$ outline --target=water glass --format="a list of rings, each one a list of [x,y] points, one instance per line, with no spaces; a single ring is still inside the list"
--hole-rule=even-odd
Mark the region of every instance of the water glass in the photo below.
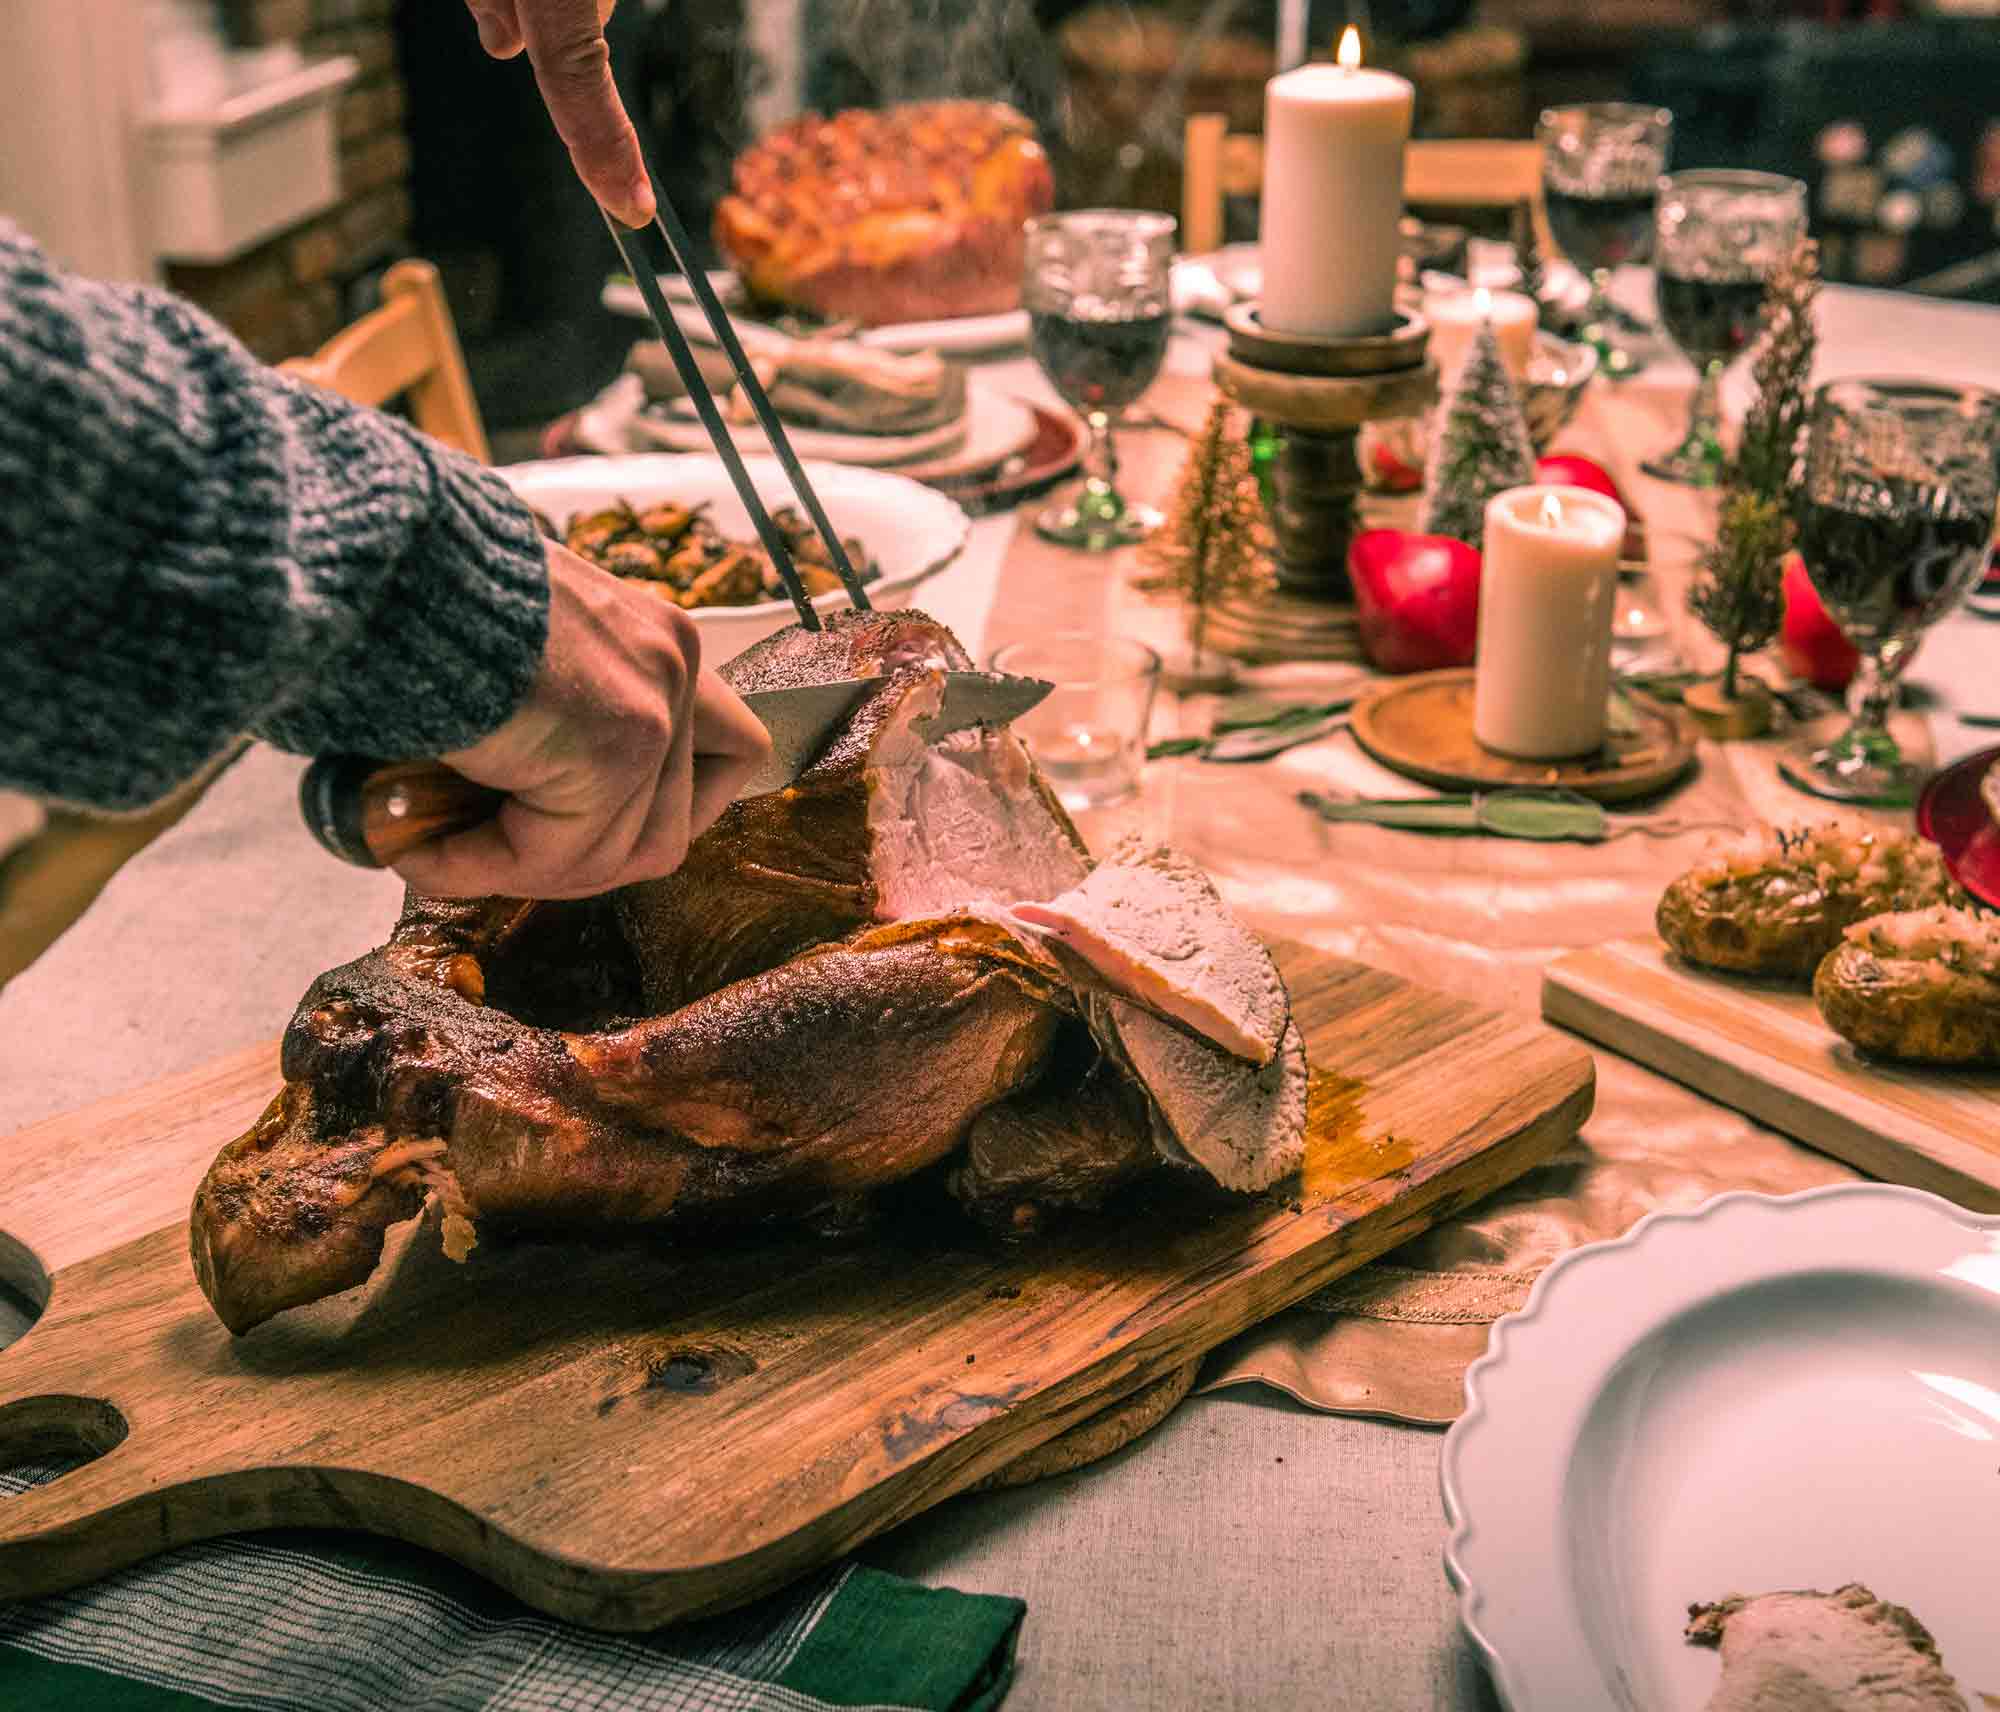
[[[1756,340],[1761,327],[1766,281],[1806,232],[1806,185],[1796,179],[1754,171],[1703,170],[1672,174],[1661,181],[1656,217],[1654,256],[1660,321],[1695,366],[1700,376],[1683,438],[1672,450],[1641,465],[1653,476],[1706,488],[1718,481],[1725,458],[1719,431],[1718,386],[1724,370]]]
[[[1644,262],[1651,253],[1658,181],[1665,168],[1671,141],[1673,115],[1663,108],[1615,102],[1595,102],[1548,108],[1540,117],[1536,136],[1542,148],[1544,204],[1551,236],[1564,257],[1590,280],[1591,296],[1580,336],[1597,350],[1602,371],[1615,377],[1630,374],[1641,365],[1638,356],[1614,336],[1616,315],[1606,296],[1612,270],[1619,265]]]
[[[1796,786],[1836,800],[1896,804],[1911,802],[1918,779],[1887,726],[1901,674],[1925,629],[1958,606],[1982,574],[1989,556],[2000,477],[2000,399],[1978,387],[1891,379],[1849,379],[1827,384],[1814,395],[1802,479],[1792,498],[1799,548],[1821,603],[1864,658],[1851,698],[1853,722],[1834,742],[1784,756],[1780,769]]]
[[[1058,632],[1043,638],[1011,644],[994,651],[990,664],[994,671],[1045,679],[1055,687],[1038,706],[1013,721],[1012,729],[1026,741],[1047,782],[1065,808],[1076,814],[1125,799],[1137,792],[1145,759],[1151,712],[1161,673],[1161,657],[1140,641],[1078,632]]]
[[[1116,418],[1153,383],[1165,359],[1171,324],[1170,280],[1176,222],[1169,216],[1142,211],[1097,209],[1042,216],[1027,223],[1023,300],[1030,317],[1031,352],[1054,389],[1087,420],[1090,437],[1081,489],[1039,514],[1036,529],[1046,538],[1093,552],[1138,541],[1161,522],[1156,510],[1129,502],[1118,492],[1114,434]]]

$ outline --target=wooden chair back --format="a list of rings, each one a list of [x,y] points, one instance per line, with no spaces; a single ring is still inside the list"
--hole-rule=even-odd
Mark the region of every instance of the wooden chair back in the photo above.
[[[363,405],[378,406],[406,397],[413,421],[425,433],[485,463],[491,456],[450,312],[436,267],[422,260],[406,260],[392,266],[382,279],[383,304],[330,339],[314,356],[287,361],[282,368]]]
[[[1406,145],[1404,167],[1404,199],[1411,208],[1463,209],[1528,205],[1546,244],[1541,193],[1541,149],[1534,141],[1471,139],[1421,139]],[[1226,198],[1256,195],[1262,187],[1264,156],[1262,136],[1228,131],[1225,115],[1210,113],[1189,116],[1184,132],[1181,244],[1186,253],[1197,254],[1216,249],[1223,243]]]
[[[121,867],[192,809],[216,778],[249,747],[247,742],[237,744],[161,802],[137,813],[110,818],[56,807],[47,809],[42,827],[13,847],[0,850],[0,990],[30,965],[83,915]]]

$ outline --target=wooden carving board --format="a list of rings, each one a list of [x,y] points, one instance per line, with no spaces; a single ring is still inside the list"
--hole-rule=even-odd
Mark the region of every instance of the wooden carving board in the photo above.
[[[1974,1211],[2000,1212],[2000,1074],[1871,1063],[1825,1026],[1809,994],[1691,968],[1651,938],[1607,944],[1567,955],[1548,967],[1543,986],[1544,1016],[1879,1179],[1939,1193]]]
[[[21,1133],[7,1148],[15,1185],[0,1220],[53,1277],[43,1319],[0,1359],[0,1457],[64,1447],[108,1454],[0,1506],[0,1599],[63,1589],[179,1543],[242,1529],[298,1525],[361,1528],[441,1551],[556,1616],[631,1630],[726,1607],[768,1590],[945,1497],[1518,1175],[1565,1144],[1591,1109],[1595,1074],[1587,1051],[1529,1020],[1498,1014],[1296,946],[1280,953],[1315,1068],[1304,1173],[1261,1198],[1229,1198],[1164,1176],[1042,1246],[1008,1252],[941,1222],[844,1246],[794,1237],[698,1251],[667,1241],[484,1242],[462,1268],[443,1259],[428,1219],[403,1227],[371,1284],[231,1339],[194,1284],[180,1215],[214,1148],[250,1123],[276,1085],[269,1049]]]

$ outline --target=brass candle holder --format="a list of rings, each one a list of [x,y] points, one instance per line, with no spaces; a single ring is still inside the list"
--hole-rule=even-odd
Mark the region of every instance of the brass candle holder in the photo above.
[[[1366,422],[1418,416],[1437,398],[1437,371],[1427,355],[1428,326],[1420,316],[1398,310],[1391,326],[1381,333],[1349,337],[1314,337],[1275,332],[1263,326],[1255,300],[1234,305],[1225,316],[1230,346],[1214,359],[1213,378],[1226,397],[1280,429],[1270,513],[1275,543],[1276,590],[1218,604],[1208,619],[1208,640],[1223,651],[1253,660],[1356,658],[1353,592],[1347,569],[1349,544],[1359,527],[1358,501],[1364,483],[1357,453],[1358,432]]]

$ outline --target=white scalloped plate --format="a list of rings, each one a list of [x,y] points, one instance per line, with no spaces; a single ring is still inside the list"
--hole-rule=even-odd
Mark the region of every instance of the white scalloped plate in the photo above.
[[[1445,1559],[1465,1624],[1513,1712],[1674,1711],[1704,1707],[1719,1675],[1715,1655],[1681,1639],[1688,1604],[1729,1595],[1863,1582],[1928,1625],[1968,1701],[2000,1689],[2000,1216],[1978,1217],[1919,1190],[1855,1183],[1781,1197],[1728,1193],[1692,1212],[1652,1214],[1621,1239],[1576,1250],[1548,1268],[1520,1312],[1497,1321],[1486,1353],[1466,1374],[1468,1409],[1446,1437],[1440,1469],[1450,1534]]]

